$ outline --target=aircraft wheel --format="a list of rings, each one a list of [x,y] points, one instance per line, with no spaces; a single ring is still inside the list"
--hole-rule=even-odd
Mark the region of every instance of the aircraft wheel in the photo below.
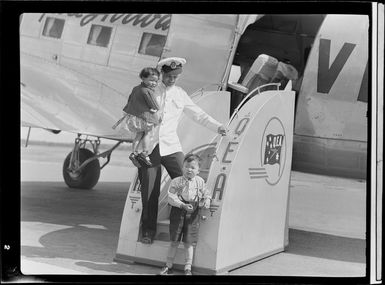
[[[63,167],[63,175],[65,183],[71,188],[87,189],[91,189],[96,185],[99,179],[100,175],[100,164],[98,159],[93,160],[88,164],[85,167],[81,172],[77,173],[72,173],[67,170],[70,160],[72,152],[70,152],[67,156],[64,162]],[[93,152],[82,147],[79,151],[79,166],[83,162],[89,158],[94,156]]]

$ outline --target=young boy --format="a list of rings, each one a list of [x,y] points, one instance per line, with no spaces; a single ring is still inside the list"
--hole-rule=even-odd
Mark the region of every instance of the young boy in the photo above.
[[[179,243],[183,239],[185,251],[185,267],[184,269],[185,275],[192,275],[191,270],[194,247],[197,242],[200,216],[199,213],[199,208],[203,207],[208,209],[210,206],[211,197],[203,179],[197,175],[199,172],[199,156],[190,154],[185,157],[183,164],[183,176],[177,177],[172,180],[168,193],[168,203],[172,206],[170,214],[170,244],[168,252],[166,266],[161,270],[160,275],[167,275],[172,273],[172,268]]]

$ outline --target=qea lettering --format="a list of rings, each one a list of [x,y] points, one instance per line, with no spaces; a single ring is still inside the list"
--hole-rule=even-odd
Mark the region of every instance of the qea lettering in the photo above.
[[[227,154],[231,152],[234,152],[235,150],[236,149],[231,149],[231,146],[234,145],[238,145],[238,142],[229,142],[225,152],[222,159],[222,163],[230,163],[233,161],[231,160],[227,160]]]
[[[227,176],[225,173],[219,173],[216,178],[212,196],[213,200],[215,200],[218,192],[220,197],[216,200],[221,201],[224,194],[225,185]],[[222,163],[229,163],[233,162],[231,156],[229,159],[228,154],[236,151],[238,147],[239,143],[237,142],[228,142],[228,144],[224,153],[222,157]],[[247,126],[250,121],[250,118],[242,118],[238,123],[234,133],[238,134],[236,135],[241,135],[245,130]]]
[[[239,136],[241,134],[242,134],[246,127],[250,119],[251,118],[243,118],[238,124],[234,132],[236,134]],[[240,128],[241,127],[243,128]]]
[[[222,197],[226,180],[226,174],[222,173],[217,176],[213,192],[212,198],[214,201],[216,197],[216,193],[219,192],[219,200],[222,200]]]

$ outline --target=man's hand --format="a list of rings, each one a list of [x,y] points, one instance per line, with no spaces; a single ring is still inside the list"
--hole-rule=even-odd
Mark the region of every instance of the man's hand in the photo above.
[[[219,126],[217,131],[219,131],[217,132],[223,136],[226,136],[227,135],[227,131],[225,127],[222,125],[220,126]]]
[[[209,209],[210,207],[210,205],[211,199],[205,199],[203,207],[206,209]]]

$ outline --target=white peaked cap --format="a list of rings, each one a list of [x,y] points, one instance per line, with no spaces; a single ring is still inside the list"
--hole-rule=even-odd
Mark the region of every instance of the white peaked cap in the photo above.
[[[186,59],[178,57],[168,57],[170,58],[166,58],[159,61],[157,65],[158,67],[162,67],[164,65],[171,66],[169,67],[174,68],[178,65],[184,66],[182,65],[186,64]]]

